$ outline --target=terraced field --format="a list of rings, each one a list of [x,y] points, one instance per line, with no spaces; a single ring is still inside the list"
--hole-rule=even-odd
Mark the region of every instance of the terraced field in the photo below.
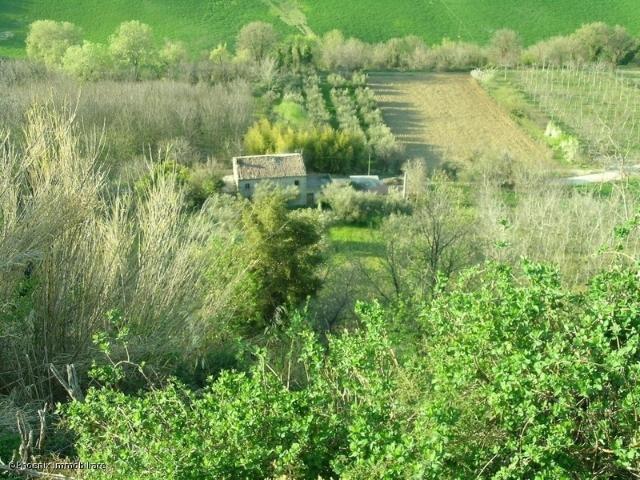
[[[496,104],[480,86],[467,74],[378,73],[369,75],[369,83],[374,90],[386,122],[404,145],[408,156],[425,158],[432,167],[451,161],[466,162],[482,154],[497,154],[508,153],[517,161],[538,163],[549,161],[551,154],[547,148],[533,140],[509,117],[508,113]]]

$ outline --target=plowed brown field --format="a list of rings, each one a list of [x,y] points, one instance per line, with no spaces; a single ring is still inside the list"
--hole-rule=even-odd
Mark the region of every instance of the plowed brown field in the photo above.
[[[396,136],[405,146],[407,157],[424,157],[432,167],[448,161],[466,162],[479,154],[496,154],[509,153],[516,161],[544,163],[551,157],[549,150],[529,137],[509,116],[507,112],[497,105],[469,74],[371,73],[368,82],[375,92],[385,120]]]

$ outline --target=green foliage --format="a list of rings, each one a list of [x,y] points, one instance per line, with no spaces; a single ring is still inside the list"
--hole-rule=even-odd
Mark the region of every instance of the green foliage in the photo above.
[[[82,80],[98,80],[107,77],[112,71],[113,63],[108,50],[105,45],[85,41],[81,46],[75,45],[68,48],[65,53],[62,59],[62,67],[65,72],[73,76]]]
[[[285,100],[274,108],[274,112],[278,115],[280,122],[287,126],[296,127],[303,127],[307,122],[308,116],[303,106],[299,103],[289,100]]]
[[[352,332],[328,336],[326,347],[307,329],[299,316],[292,317],[291,326],[270,348],[285,347],[282,356],[256,351],[258,360],[249,373],[225,373],[198,394],[175,383],[137,396],[129,396],[107,389],[89,391],[85,404],[74,403],[63,410],[69,425],[77,435],[80,458],[110,464],[109,478],[272,478],[279,475],[301,478],[323,477],[396,479],[491,478],[495,479],[632,478],[640,463],[636,418],[640,386],[638,359],[640,348],[640,282],[635,271],[615,269],[594,277],[584,293],[571,293],[562,287],[555,272],[545,266],[524,262],[522,282],[509,269],[496,265],[471,271],[417,312],[403,307],[387,311],[376,305],[358,306],[361,326]],[[421,341],[406,343],[407,335]]]
[[[557,125],[553,122],[549,122],[545,131],[545,138],[548,143],[562,160],[568,163],[576,163],[581,158],[581,149],[579,141],[576,137],[565,132]]]
[[[11,433],[7,433],[0,431],[0,457],[3,461],[7,462],[11,459],[14,452],[18,451],[20,444],[20,438],[18,434]]]
[[[335,130],[327,126],[298,130],[278,124],[273,124],[264,118],[253,125],[245,136],[244,142],[246,152],[252,154],[279,153],[298,151],[302,151],[307,168],[311,171],[327,173],[346,173],[365,169],[367,164],[366,148],[363,139],[359,136],[349,132]]]
[[[158,52],[154,42],[153,33],[150,26],[135,20],[131,21],[123,22],[109,40],[109,51],[119,67],[125,72],[131,75],[133,79],[138,80],[143,76],[155,76],[159,63],[158,56]]]
[[[356,191],[351,185],[333,183],[323,187],[321,202],[331,209],[332,218],[337,222],[360,225],[374,223],[393,213],[408,213],[412,210],[409,205],[400,198],[392,195],[379,195],[373,192]]]
[[[69,47],[80,44],[82,39],[82,30],[75,25],[69,22],[57,22],[50,20],[39,20],[34,22],[30,25],[29,32],[26,41],[26,50],[29,58],[37,61],[41,61],[48,66],[59,66],[66,51]]]
[[[221,178],[217,175],[209,173],[204,175],[198,175],[196,171],[173,161],[165,161],[155,166],[151,172],[140,179],[136,182],[135,187],[136,192],[140,195],[144,195],[162,178],[172,177],[176,179],[176,184],[184,189],[184,199],[186,204],[189,209],[199,209],[210,196],[220,192],[224,184]]]
[[[330,337],[327,357],[321,344],[299,315],[292,316],[290,329],[282,335],[281,342],[288,347],[280,374],[268,363],[273,360],[262,350],[256,351],[258,361],[249,373],[226,372],[196,395],[174,381],[162,389],[130,397],[109,389],[89,390],[85,403],[73,403],[63,409],[70,428],[78,434],[77,450],[83,458],[109,463],[110,467],[104,478],[254,478],[271,478],[281,475],[297,478],[327,478],[340,472],[345,478],[356,478],[369,467],[379,474],[384,468],[376,462],[393,460],[394,453],[400,452],[401,431],[405,418],[394,390],[405,380],[393,374],[400,371],[383,326],[382,310],[377,306],[360,308],[364,328],[359,334]],[[394,418],[396,426],[390,431],[378,431],[391,425]]]
[[[448,453],[440,459],[440,468],[449,474],[473,465],[476,470],[483,466],[484,476],[496,478],[628,478],[638,465],[638,452],[633,425],[639,390],[638,350],[639,344],[638,279],[634,271],[614,270],[594,278],[585,294],[572,294],[562,288],[554,270],[535,264],[524,263],[527,284],[518,286],[509,270],[494,268],[487,274],[472,274],[456,287],[456,291],[437,300],[423,319],[429,340],[427,359],[435,368],[433,373],[434,395],[426,404],[427,415],[443,420],[436,429],[441,435],[432,447]],[[470,284],[479,281],[480,285],[470,296],[467,292]]]
[[[263,321],[269,321],[278,308],[288,303],[298,304],[316,291],[320,284],[316,269],[322,258],[319,244],[321,236],[316,225],[303,217],[290,214],[287,206],[287,202],[294,193],[275,188],[273,186],[260,184],[256,190],[252,203],[244,210],[243,219],[246,252],[250,259],[250,270],[258,292],[257,299],[259,312]]]

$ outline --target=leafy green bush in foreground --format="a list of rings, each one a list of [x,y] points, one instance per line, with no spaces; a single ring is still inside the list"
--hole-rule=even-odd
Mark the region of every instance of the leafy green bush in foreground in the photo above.
[[[271,478],[285,475],[289,478],[485,478],[504,479],[633,478],[640,469],[638,414],[640,403],[640,283],[636,271],[617,269],[596,276],[582,293],[567,292],[552,269],[525,262],[523,281],[506,267],[490,265],[468,271],[453,285],[440,285],[434,301],[412,313],[402,307],[387,311],[378,305],[359,305],[360,329],[330,336],[324,343],[306,328],[303,316],[295,316],[288,331],[281,334],[279,356],[258,352],[256,365],[249,373],[227,372],[197,393],[175,382],[132,397],[108,388],[89,390],[85,403],[73,403],[63,409],[70,428],[78,435],[77,449],[83,461],[104,462],[111,466],[103,478]]]

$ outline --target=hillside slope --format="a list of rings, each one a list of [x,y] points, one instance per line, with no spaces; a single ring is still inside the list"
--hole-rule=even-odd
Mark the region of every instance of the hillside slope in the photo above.
[[[0,55],[24,56],[24,38],[28,24],[37,19],[69,20],[81,26],[90,40],[104,41],[121,21],[136,19],[149,23],[154,29],[159,39],[168,38],[184,40],[194,52],[210,48],[223,40],[231,43],[240,27],[252,20],[264,20],[274,23],[283,33],[301,30],[301,25],[320,34],[335,28],[368,41],[376,41],[409,34],[419,35],[432,44],[445,37],[484,42],[496,29],[506,27],[519,31],[527,44],[552,35],[568,33],[584,23],[598,20],[626,26],[633,34],[640,34],[640,15],[636,0],[541,0],[411,0],[353,0],[346,2],[342,0],[143,0],[136,2],[124,0],[0,0]]]

